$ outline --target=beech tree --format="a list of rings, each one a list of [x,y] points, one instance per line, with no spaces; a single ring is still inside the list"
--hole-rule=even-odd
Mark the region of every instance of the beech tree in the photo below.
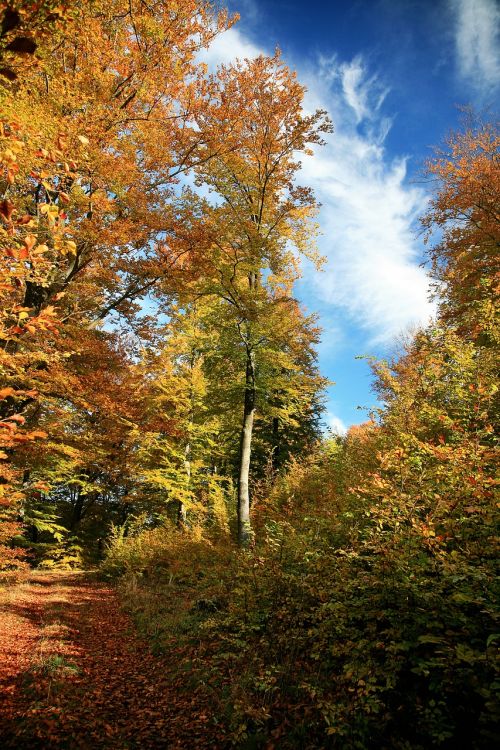
[[[39,43],[32,36],[37,29],[41,40],[50,34],[58,34],[66,13],[60,9],[52,14],[44,7],[38,15],[18,3],[4,9],[0,34],[0,233],[2,251],[0,258],[0,465],[0,502],[2,527],[0,531],[0,567],[20,565],[20,550],[4,544],[21,531],[18,510],[25,497],[24,485],[27,474],[20,470],[13,459],[21,446],[33,445],[36,440],[46,438],[46,433],[35,425],[28,426],[23,413],[28,406],[38,406],[38,392],[26,378],[26,374],[38,360],[35,342],[55,331],[59,317],[53,305],[42,310],[29,304],[28,290],[37,284],[43,286],[51,276],[56,265],[74,250],[71,229],[65,223],[65,213],[48,200],[40,200],[40,211],[28,212],[24,198],[27,181],[35,191],[44,191],[43,183],[47,178],[58,182],[65,177],[70,168],[64,160],[72,158],[66,147],[52,133],[45,137],[33,129],[29,120],[18,106],[17,95],[20,86],[25,85],[35,64],[32,57]]]
[[[286,424],[300,433],[301,417],[314,421],[323,382],[315,369],[313,346],[317,333],[314,322],[305,318],[291,295],[300,251],[315,260],[313,218],[317,206],[309,189],[295,185],[299,154],[318,144],[330,125],[323,111],[307,116],[302,109],[303,89],[278,55],[223,67],[211,77],[197,60],[197,52],[233,22],[227,14],[200,0],[180,4],[166,0],[152,3],[98,0],[88,4],[69,3],[48,22],[54,33],[41,33],[27,64],[17,62],[10,39],[38,28],[33,9],[17,3],[4,18],[2,43],[7,63],[2,101],[6,198],[0,212],[11,247],[5,255],[3,385],[5,447],[14,462],[4,475],[28,500],[22,512],[36,535],[38,513],[51,504],[68,506],[63,514],[69,527],[75,530],[115,487],[130,509],[141,508],[145,486],[160,488],[172,499],[176,493],[180,517],[196,503],[214,454],[231,468],[237,464],[239,536],[242,543],[249,541],[250,461],[256,411],[259,401],[261,445],[269,444],[276,464],[278,431]],[[233,352],[227,403],[241,399],[242,418],[237,459],[234,446],[235,418],[226,419],[206,362],[215,362],[215,344]],[[204,349],[188,342],[186,330],[193,304],[204,307],[199,331]],[[169,429],[155,430],[153,410],[162,408]],[[30,445],[19,451],[13,449],[27,439],[46,439],[46,450]],[[194,190],[178,189],[181,175],[194,175]],[[145,460],[141,480],[128,479],[132,464],[139,473],[138,456]],[[156,383],[137,362],[142,357],[158,375]],[[196,197],[200,185],[212,191],[215,202]],[[161,315],[173,313],[175,300],[179,307],[163,332]],[[145,299],[156,306],[154,315],[141,311]],[[117,481],[117,455],[127,469]],[[127,404],[127,393],[138,391],[141,397]],[[201,427],[201,417],[209,407],[209,421]],[[216,450],[210,445],[217,433],[221,438]],[[213,492],[223,480],[212,479]]]
[[[423,221],[424,229],[440,228],[443,238],[429,250],[433,273],[436,283],[437,298],[440,302],[440,315],[447,323],[458,326],[461,332],[478,340],[488,341],[496,335],[499,312],[497,286],[498,282],[499,204],[500,191],[499,164],[500,137],[497,124],[493,122],[482,123],[470,116],[465,131],[452,134],[445,146],[427,165],[427,175],[436,180],[439,188]]]
[[[228,481],[217,469],[222,449],[219,444],[220,421],[212,403],[213,391],[220,385],[213,380],[214,373],[206,369],[206,359],[213,347],[214,342],[213,331],[216,321],[212,314],[210,300],[203,299],[184,308],[171,308],[168,325],[161,330],[157,347],[145,349],[138,370],[140,374],[143,413],[134,438],[137,444],[134,458],[138,478],[144,485],[143,493],[150,488],[157,498],[148,504],[158,513],[168,514],[169,507],[174,507],[178,525],[210,523],[225,527],[227,513],[224,488]]]
[[[248,544],[251,532],[249,480],[252,440],[257,398],[257,377],[259,351],[273,339],[262,328],[276,326],[280,308],[286,306],[290,288],[290,280],[297,272],[296,250],[315,258],[313,247],[314,226],[311,221],[317,207],[311,190],[295,185],[295,177],[300,165],[296,160],[299,153],[309,153],[312,146],[322,143],[321,135],[331,129],[330,122],[323,111],[307,116],[302,109],[304,89],[277,54],[272,58],[261,57],[221,68],[211,79],[212,97],[210,104],[197,118],[201,132],[216,133],[228,146],[225,152],[194,168],[198,183],[207,185],[223,202],[211,210],[213,225],[207,265],[211,268],[210,285],[201,292],[215,294],[226,303],[244,351],[244,387],[238,473],[238,536],[241,544]]]
[[[151,4],[118,0],[114,2],[70,3],[54,10],[53,3],[10,3],[1,16],[1,91],[3,192],[0,215],[8,245],[2,260],[2,431],[8,459],[19,443],[53,433],[62,436],[57,414],[75,409],[81,416],[85,390],[93,403],[97,399],[88,389],[82,359],[89,363],[97,352],[106,359],[103,346],[113,359],[114,337],[98,330],[100,322],[116,309],[144,334],[146,326],[135,321],[136,299],[167,274],[175,289],[177,260],[183,258],[183,274],[197,238],[187,237],[174,198],[177,177],[199,158],[200,134],[192,122],[206,95],[205,69],[194,60],[198,51],[231,23],[225,12],[216,13],[210,4],[195,0],[179,5],[168,0]],[[5,491],[11,499],[22,499],[21,474],[5,466]],[[114,410],[112,390],[100,402],[109,413]],[[24,470],[24,488],[39,491]],[[17,463],[25,466],[26,454]],[[14,479],[18,487],[7,486]],[[29,429],[18,429],[25,422]]]

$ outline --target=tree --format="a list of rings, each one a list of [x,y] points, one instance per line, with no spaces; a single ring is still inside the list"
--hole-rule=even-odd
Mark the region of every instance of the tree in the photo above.
[[[108,502],[112,517],[121,499],[123,512],[141,510],[148,503],[177,501],[180,520],[205,501],[207,486],[214,495],[237,478],[240,542],[249,541],[250,473],[251,453],[257,435],[257,457],[263,467],[270,457],[274,472],[289,454],[316,436],[323,381],[317,370],[314,351],[317,332],[314,320],[306,318],[292,296],[300,252],[313,259],[315,200],[309,189],[297,186],[298,156],[319,144],[331,125],[322,111],[308,116],[302,111],[303,88],[277,55],[224,67],[210,77],[197,52],[234,21],[205,0],[172,1],[100,0],[87,4],[13,3],[3,17],[0,47],[5,56],[3,93],[5,193],[0,212],[8,247],[1,270],[4,338],[1,401],[6,454],[10,462],[4,477],[24,503],[20,511],[34,536],[60,514],[71,533],[80,533]],[[221,351],[228,352],[230,377],[216,383]],[[32,41],[26,58],[17,59],[18,37]],[[195,189],[179,188],[180,177],[191,173]],[[199,186],[212,192],[208,200],[196,194]],[[42,450],[34,439],[43,437],[47,442]]]
[[[21,442],[43,436],[38,424],[44,423],[46,433],[62,436],[55,414],[81,413],[85,392],[91,403],[96,400],[87,389],[85,365],[97,351],[103,362],[114,355],[114,337],[98,330],[101,321],[117,308],[129,323],[145,331],[145,323],[137,323],[135,300],[166,275],[175,290],[178,258],[184,258],[182,274],[197,237],[186,236],[175,192],[178,176],[200,158],[199,149],[203,140],[194,124],[194,113],[202,107],[206,92],[203,66],[196,61],[196,53],[232,22],[224,12],[216,13],[210,3],[194,0],[181,4],[164,0],[150,4],[117,0],[113,2],[69,3],[60,8],[52,2],[34,3],[13,2],[3,11],[0,44],[2,58],[1,79],[3,195],[0,216],[7,248],[1,271],[3,346],[2,351],[1,428],[7,457],[29,466],[27,452],[17,459],[12,450]],[[10,499],[22,499],[22,471],[6,467],[3,480],[18,487],[3,486]],[[105,408],[114,409],[111,383]],[[18,429],[23,422],[31,429]]]
[[[427,175],[437,180],[437,190],[422,224],[427,230],[438,229],[442,234],[440,241],[430,251],[437,297],[440,302],[440,315],[447,324],[455,325],[463,335],[479,340],[499,342],[494,338],[498,329],[498,260],[500,218],[498,209],[500,196],[499,159],[500,137],[496,123],[478,123],[472,119],[463,132],[455,133],[448,139],[445,149],[427,163]]]
[[[238,535],[241,544],[247,544],[251,536],[249,479],[253,431],[257,399],[257,373],[259,365],[259,353],[265,345],[272,348],[270,331],[289,302],[290,284],[297,270],[297,262],[291,246],[313,258],[311,246],[314,230],[311,221],[316,209],[316,203],[309,189],[296,186],[294,182],[299,166],[295,155],[310,152],[311,145],[322,144],[321,135],[331,129],[324,111],[308,116],[302,110],[304,88],[297,83],[295,75],[281,61],[278,53],[272,58],[262,58],[221,68],[212,80],[212,101],[197,119],[201,131],[227,143],[227,151],[194,167],[198,183],[207,185],[223,203],[209,208],[213,226],[206,264],[211,270],[209,285],[201,288],[200,293],[217,295],[226,305],[244,353],[244,384],[238,470]]]
[[[18,508],[25,497],[24,487],[26,476],[13,462],[16,450],[46,436],[44,431],[35,428],[25,429],[26,419],[22,413],[29,405],[38,404],[38,390],[26,382],[25,374],[37,359],[32,352],[38,339],[57,331],[58,313],[51,305],[42,310],[28,301],[28,289],[47,284],[59,262],[74,251],[70,228],[65,223],[65,213],[49,199],[40,201],[40,210],[34,213],[27,211],[23,194],[28,180],[36,192],[44,191],[43,182],[48,179],[59,183],[71,169],[64,160],[70,158],[65,145],[56,138],[46,150],[47,141],[34,132],[18,108],[18,87],[24,85],[33,67],[32,55],[38,47],[32,33],[41,24],[40,37],[59,32],[67,13],[62,9],[50,14],[48,7],[42,8],[38,19],[34,18],[32,10],[17,3],[4,9],[0,37],[0,165],[2,178],[0,185],[0,233],[3,253],[0,259],[0,373],[2,381],[0,391],[0,503],[2,507],[2,541],[7,541],[20,531]],[[18,552],[2,544],[0,551],[0,566],[19,564]]]
[[[384,405],[379,414],[379,427],[372,435],[372,468],[349,487],[368,521],[362,518],[354,549],[359,557],[371,555],[371,572],[363,577],[385,619],[385,637],[392,643],[404,644],[396,674],[390,675],[392,684],[419,699],[404,707],[406,726],[419,724],[419,744],[441,741],[440,737],[458,738],[468,746],[489,747],[499,717],[494,697],[498,666],[489,644],[495,641],[497,610],[495,539],[498,516],[494,492],[497,457],[498,393],[496,366],[498,343],[498,304],[494,279],[499,238],[495,199],[498,183],[498,137],[492,124],[451,136],[449,154],[440,153],[428,164],[429,172],[440,179],[423,225],[443,231],[431,254],[439,306],[436,320],[407,343],[404,352],[397,360],[375,364],[376,386]],[[374,645],[371,656],[364,649],[363,662],[370,664],[370,680],[378,673],[386,680]],[[412,601],[411,613],[402,617],[402,602]],[[384,704],[390,717],[390,694]]]
[[[172,306],[168,322],[160,334],[158,347],[145,349],[139,367],[142,395],[142,416],[135,436],[136,446],[134,458],[138,480],[144,484],[144,494],[151,488],[158,498],[149,500],[148,507],[160,515],[174,507],[177,525],[211,524],[223,528],[226,523],[226,508],[224,487],[229,480],[217,470],[220,448],[220,419],[212,404],[213,389],[217,387],[206,363],[213,346],[213,313],[210,300],[202,299],[183,308]]]

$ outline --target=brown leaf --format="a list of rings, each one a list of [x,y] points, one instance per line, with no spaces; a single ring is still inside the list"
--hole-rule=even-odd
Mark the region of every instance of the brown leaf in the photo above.
[[[0,389],[0,400],[2,400],[10,396],[15,395],[16,391],[11,387],[5,387],[7,388]]]
[[[14,206],[12,202],[7,199],[5,199],[0,202],[0,214],[5,220],[10,221],[13,212]]]
[[[24,243],[28,251],[32,251],[31,250],[34,246],[36,242],[36,238],[34,235],[30,234],[24,238]]]
[[[9,421],[11,421],[16,422],[20,424],[24,424],[26,420],[25,419],[22,415],[18,414],[16,414],[9,417]]]

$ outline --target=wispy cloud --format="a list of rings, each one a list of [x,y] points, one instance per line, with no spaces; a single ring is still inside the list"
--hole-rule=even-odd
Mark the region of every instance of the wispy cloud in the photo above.
[[[331,59],[329,67],[320,61],[320,75],[309,76],[308,106],[312,109],[320,105],[331,111],[336,128],[326,145],[314,157],[303,161],[303,179],[314,188],[322,204],[320,249],[328,260],[325,272],[312,278],[321,299],[345,310],[357,324],[364,328],[373,343],[387,342],[407,326],[426,322],[434,310],[428,300],[428,277],[419,264],[420,249],[415,239],[415,221],[426,205],[426,195],[423,189],[406,184],[407,162],[405,158],[390,159],[384,147],[384,141],[392,122],[382,114],[381,105],[388,91],[375,74],[369,73],[360,56],[349,66]],[[352,86],[346,90],[346,71],[351,71],[348,78]]]
[[[482,91],[498,87],[500,83],[500,7],[495,0],[451,0],[451,6],[455,19],[455,40],[457,59],[459,70],[462,76],[478,90]]]
[[[313,309],[320,298],[323,313],[332,319],[336,310],[363,329],[370,344],[388,342],[407,326],[427,322],[433,309],[428,300],[428,278],[419,264],[419,248],[414,238],[414,221],[426,204],[426,195],[422,189],[406,184],[406,158],[390,159],[384,148],[384,142],[392,121],[382,113],[382,105],[388,90],[378,76],[369,71],[361,56],[349,62],[340,62],[335,58],[321,58],[313,64],[299,66],[299,79],[309,87],[305,105],[311,111],[319,107],[329,111],[335,123],[335,132],[315,156],[304,159],[300,180],[313,188],[322,204],[320,250],[327,259],[326,271],[319,274],[306,267],[306,277],[301,287],[306,304]],[[264,51],[249,41],[236,27],[216,40],[205,58],[210,67],[236,58],[253,57]],[[346,329],[334,337],[341,341]]]
[[[337,65],[335,58],[330,60],[329,65],[325,65],[325,60],[320,62],[320,66],[326,76],[332,80],[332,72],[337,69],[345,101],[354,112],[358,124],[364,120],[372,120],[376,118],[383,103],[390,90],[382,84],[377,75],[367,76],[366,69],[360,54],[351,61]],[[333,81],[337,77],[333,73]]]

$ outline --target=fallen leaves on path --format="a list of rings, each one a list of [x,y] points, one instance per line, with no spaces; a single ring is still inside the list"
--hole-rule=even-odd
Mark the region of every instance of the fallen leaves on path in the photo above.
[[[28,749],[47,748],[102,748],[147,750],[151,748],[224,748],[225,742],[213,720],[204,686],[191,686],[187,691],[176,669],[176,654],[157,656],[151,654],[146,643],[136,634],[130,618],[121,610],[114,590],[101,582],[95,582],[78,573],[52,573],[31,575],[30,580],[2,593],[0,616],[0,688],[3,698],[0,704],[0,746],[4,748]]]

